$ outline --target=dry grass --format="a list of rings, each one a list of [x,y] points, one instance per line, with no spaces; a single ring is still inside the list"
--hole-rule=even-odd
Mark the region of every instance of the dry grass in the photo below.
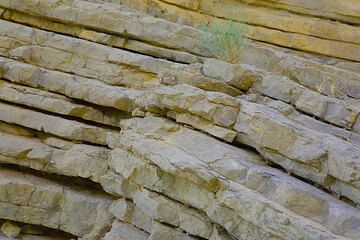
[[[229,20],[224,20],[224,21],[208,24],[210,25],[204,25],[200,28],[207,33],[202,37],[203,47],[216,57],[227,62],[232,63],[237,63],[239,60],[245,44],[246,42],[246,36],[247,28],[245,24],[240,23]]]

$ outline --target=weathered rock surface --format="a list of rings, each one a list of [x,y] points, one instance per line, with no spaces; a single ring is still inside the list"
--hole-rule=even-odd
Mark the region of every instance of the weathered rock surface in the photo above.
[[[358,27],[347,24],[334,22],[327,19],[322,19],[306,16],[301,16],[290,11],[273,8],[266,8],[259,6],[258,1],[242,1],[228,0],[224,1],[214,0],[203,0],[197,9],[193,9],[189,8],[182,2],[174,4],[172,2],[160,0],[151,0],[150,3],[158,9],[171,15],[181,16],[193,24],[196,25],[209,21],[210,18],[215,21],[225,17],[233,20],[244,21],[249,24],[249,28],[248,37],[254,40],[303,51],[316,53],[333,57],[351,60],[359,62],[358,54],[360,50],[359,47],[358,36],[359,32]],[[175,18],[169,17],[163,14],[167,20],[180,22]],[[134,8],[132,3],[125,3],[125,5]],[[248,2],[254,3],[250,7]],[[340,35],[334,34],[334,32],[341,33]],[[146,2],[140,0],[136,2]]]
[[[3,218],[38,225],[42,225],[50,228],[59,229],[80,237],[84,237],[84,239],[93,239],[99,237],[104,229],[110,225],[111,217],[107,210],[111,202],[111,198],[102,196],[98,196],[89,193],[76,191],[41,178],[12,171],[1,169],[0,184],[1,191],[0,202],[0,218]]]
[[[8,222],[3,223],[0,229],[0,231],[8,237],[11,238],[16,238],[20,235],[21,231],[21,228],[15,223],[7,221]]]
[[[132,239],[136,240],[195,239],[224,240],[247,239],[295,240],[314,239],[360,239],[360,126],[359,15],[357,5],[350,0],[330,2],[321,1],[203,0],[66,0],[0,0],[0,210],[1,238],[36,239]],[[238,64],[230,64],[210,57],[200,39],[204,33],[196,28],[201,20],[216,20],[226,17],[237,20],[240,14],[249,25],[249,42]]]

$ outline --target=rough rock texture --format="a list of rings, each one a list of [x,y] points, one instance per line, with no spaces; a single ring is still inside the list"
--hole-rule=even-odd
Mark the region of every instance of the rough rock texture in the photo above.
[[[327,1],[191,0],[0,0],[0,239],[75,239],[178,240],[205,239],[214,240],[257,239],[281,240],[360,239],[360,57],[359,6],[353,0]],[[201,45],[202,31],[196,28],[201,20],[222,21],[223,16],[236,20],[240,14],[249,25],[249,42],[238,64],[230,64],[214,58]]]
[[[21,232],[21,228],[15,223],[7,221],[8,222],[3,223],[0,229],[1,232],[5,235],[10,238],[15,238],[19,237],[19,236]]]

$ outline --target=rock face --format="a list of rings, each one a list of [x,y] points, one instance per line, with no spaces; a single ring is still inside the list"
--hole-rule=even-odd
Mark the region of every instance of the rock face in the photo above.
[[[353,0],[328,1],[196,0],[52,0],[0,0],[0,239],[37,239],[176,240],[207,239],[211,240],[258,239],[281,240],[360,239],[360,53],[359,6]],[[203,20],[221,21],[225,16],[236,20],[240,14],[249,25],[249,41],[238,64],[231,64],[211,57],[201,43],[203,32],[195,27]]]
[[[14,223],[7,221],[1,226],[0,231],[5,235],[10,238],[16,238],[20,235],[21,231],[21,228]]]

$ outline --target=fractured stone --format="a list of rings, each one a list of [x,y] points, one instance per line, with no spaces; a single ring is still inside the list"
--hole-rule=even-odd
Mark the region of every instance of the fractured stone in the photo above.
[[[58,229],[86,239],[93,239],[99,236],[103,230],[111,224],[111,217],[107,210],[112,200],[105,196],[99,196],[85,192],[80,192],[44,179],[30,175],[16,172],[9,170],[1,169],[0,184],[1,193],[0,196],[0,217],[29,224],[40,225],[55,229]],[[82,212],[79,216],[78,211]]]

